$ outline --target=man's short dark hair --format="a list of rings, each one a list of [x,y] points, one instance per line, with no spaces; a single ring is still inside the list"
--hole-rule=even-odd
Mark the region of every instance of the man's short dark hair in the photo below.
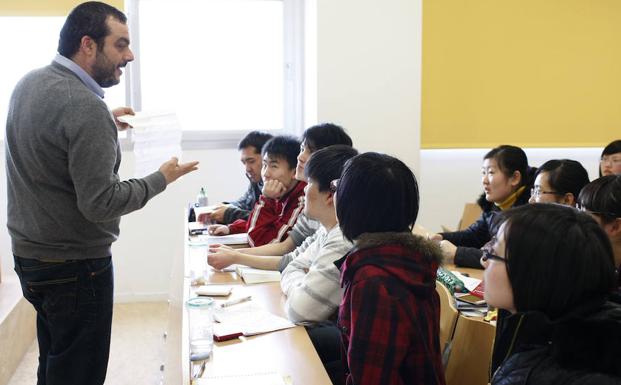
[[[239,143],[238,148],[240,151],[248,147],[254,147],[256,153],[261,154],[263,146],[267,141],[274,136],[266,132],[258,131],[252,131],[246,135]]]
[[[307,179],[309,178],[318,184],[319,191],[324,192],[329,190],[331,180],[340,179],[345,163],[358,154],[358,151],[352,147],[347,145],[333,145],[324,148],[313,153],[306,164],[304,172]]]
[[[297,156],[299,152],[300,142],[295,137],[282,135],[274,137],[266,142],[262,149],[262,156],[267,156],[270,158],[283,159],[288,163],[289,169],[295,169],[297,164]]]
[[[540,311],[552,319],[560,317],[588,301],[604,299],[614,289],[616,281],[613,250],[606,234],[592,217],[571,207],[555,204],[535,203],[514,208],[503,213],[504,224],[506,268],[512,288],[515,308],[518,312],[531,311]]]
[[[79,50],[81,40],[83,36],[90,36],[97,43],[98,51],[103,50],[104,39],[110,32],[106,21],[110,16],[124,24],[127,22],[126,16],[116,8],[105,3],[94,1],[89,1],[76,6],[69,14],[61,30],[60,35],[58,49],[58,53],[67,58],[72,58]]]
[[[337,216],[343,233],[346,238],[352,241],[356,239],[363,233],[388,232],[403,232],[412,230],[419,211],[419,191],[416,179],[411,170],[399,159],[381,153],[367,152],[354,157],[347,162],[337,186],[336,199],[336,206]]]
[[[586,185],[581,191],[578,199],[580,207],[591,212],[600,217],[603,223],[607,224],[621,217],[621,175],[609,175],[598,178]]]
[[[536,176],[543,172],[547,173],[549,186],[555,192],[561,194],[572,193],[576,202],[582,188],[589,183],[588,171],[577,161],[568,159],[554,159],[546,162],[537,169]]]
[[[302,135],[302,141],[309,150],[313,152],[328,146],[339,144],[352,146],[352,140],[342,127],[332,123],[323,123],[307,128]]]
[[[600,159],[604,157],[605,156],[613,155],[614,154],[621,153],[621,140],[615,140],[610,143],[604,148],[600,157]],[[600,165],[599,170],[599,174],[600,178],[602,176],[601,167]]]

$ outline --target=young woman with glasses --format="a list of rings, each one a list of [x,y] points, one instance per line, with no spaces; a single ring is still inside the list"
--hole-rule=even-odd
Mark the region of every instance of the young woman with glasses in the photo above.
[[[621,305],[607,300],[615,287],[615,275],[612,249],[605,233],[590,216],[575,209],[561,205],[535,203],[510,210],[504,214],[492,250],[482,258],[485,269],[485,298],[488,304],[506,311],[506,316],[499,319],[493,355],[491,385],[531,384],[621,384]]]
[[[578,161],[566,159],[555,160],[547,161],[537,169],[529,203],[557,203],[576,207],[578,196],[582,188],[589,183],[589,178],[586,170]]]

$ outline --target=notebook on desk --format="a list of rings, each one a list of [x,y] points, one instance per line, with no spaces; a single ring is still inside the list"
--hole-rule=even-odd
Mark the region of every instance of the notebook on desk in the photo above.
[[[296,326],[286,318],[275,315],[251,302],[243,304],[231,306],[230,308],[219,308],[214,313],[214,319],[218,322],[214,324],[214,339],[217,341],[223,341],[236,338],[242,336],[251,336],[294,327]]]
[[[191,237],[189,243],[192,246],[198,246],[218,244],[229,245],[244,245],[248,243],[248,233],[240,233],[238,234],[234,234],[219,236],[210,235],[206,234],[196,235],[195,237]]]
[[[258,269],[245,266],[238,265],[236,268],[236,273],[243,279],[246,284],[251,284],[271,282],[280,282],[281,277],[281,273],[279,271],[267,270]]]

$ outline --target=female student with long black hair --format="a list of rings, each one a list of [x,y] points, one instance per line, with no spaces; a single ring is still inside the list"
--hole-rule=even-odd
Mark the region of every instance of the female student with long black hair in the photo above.
[[[488,304],[507,311],[508,315],[499,320],[494,349],[491,385],[507,385],[590,384],[604,385],[621,383],[621,305],[607,300],[615,287],[615,276],[613,254],[607,235],[590,216],[575,209],[557,204],[540,204],[534,203],[503,212],[503,219],[490,252],[483,255],[485,270],[485,298]]]
[[[343,299],[339,309],[338,323],[341,330],[348,370],[346,384],[423,384],[432,385],[445,383],[439,345],[439,298],[435,289],[436,272],[441,260],[441,252],[436,244],[411,233],[419,211],[419,194],[417,182],[411,170],[398,159],[378,153],[365,153],[352,158],[346,165],[340,179],[334,181],[337,217],[344,237],[354,242],[354,248],[337,263],[341,270],[341,285],[344,289]]]
[[[496,232],[494,221],[498,213],[504,210],[526,204],[529,200],[535,169],[529,167],[526,154],[521,148],[509,145],[501,145],[491,150],[484,156],[482,168],[482,183],[484,192],[477,202],[483,211],[480,218],[465,230],[461,231],[440,233],[430,236],[434,240],[439,241],[445,258],[449,261],[453,260],[456,265],[477,268],[482,268],[480,261],[483,252],[480,248],[487,244]]]

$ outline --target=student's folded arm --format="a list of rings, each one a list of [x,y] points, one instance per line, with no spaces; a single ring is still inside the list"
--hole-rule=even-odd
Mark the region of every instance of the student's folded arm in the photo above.
[[[354,384],[359,385],[384,384],[400,383],[399,372],[410,343],[411,324],[404,316],[404,312],[400,309],[401,305],[398,300],[388,294],[386,289],[379,281],[367,280],[352,285],[351,292],[351,306],[352,320],[347,358],[349,368]],[[378,356],[384,358],[378,360]]]
[[[303,277],[299,285],[294,286],[289,289],[285,308],[288,318],[294,322],[307,321],[313,321],[318,322],[326,320],[335,313],[342,297],[342,291],[340,287],[339,276],[339,272],[333,264],[332,266],[320,267],[314,266]],[[296,264],[297,259],[291,263]]]
[[[441,233],[442,237],[457,246],[481,248],[491,238],[490,234],[490,230],[485,219],[484,220],[483,213],[478,220],[467,228],[461,231]]]
[[[300,286],[307,272],[311,265],[311,259],[304,255],[291,262],[284,270],[281,277],[281,283],[280,281],[282,292],[287,296],[289,296],[291,291],[296,287]]]
[[[236,234],[245,232],[247,225],[247,221],[242,219],[239,219],[228,225],[230,235],[231,234]]]
[[[223,223],[229,224],[239,219],[245,220],[249,217],[250,211],[239,208],[235,206],[228,206],[224,212],[223,219]]]
[[[164,176],[159,170],[143,178],[121,181],[115,169],[117,160],[120,155],[117,138],[117,129],[108,110],[103,106],[79,105],[72,108],[88,110],[75,114],[78,118],[66,123],[65,133],[69,143],[67,156],[69,173],[75,190],[78,207],[84,217],[93,222],[103,222],[112,220],[143,207],[152,198],[166,189],[166,181]]]
[[[455,254],[454,261],[455,265],[463,267],[475,268],[480,269],[484,269],[480,262],[480,260],[483,254],[482,250],[478,248],[468,247],[458,247]]]
[[[278,256],[261,256],[251,255],[244,253],[240,253],[237,257],[236,262],[240,264],[248,266],[259,269],[270,270],[277,270],[282,257]]]
[[[274,242],[279,242],[285,239],[289,231],[297,219],[297,217],[302,210],[304,205],[303,197],[297,200],[296,204],[288,204],[284,212],[281,213],[275,200],[261,196],[252,213],[248,220],[250,224],[248,231],[249,237],[254,244],[266,244]]]
[[[295,246],[291,240],[288,238],[281,242],[266,244],[261,246],[255,247],[251,247],[238,250],[247,254],[256,255],[270,255],[279,256],[291,252],[295,249]]]

